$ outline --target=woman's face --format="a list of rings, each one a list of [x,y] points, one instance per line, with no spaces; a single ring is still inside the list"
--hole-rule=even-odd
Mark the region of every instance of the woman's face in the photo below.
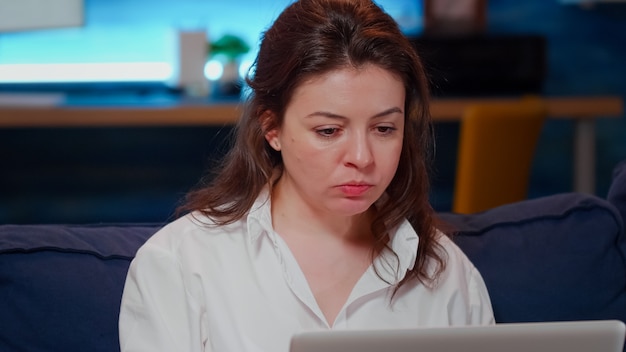
[[[281,152],[284,165],[284,172],[276,186],[282,198],[286,198],[291,205],[308,207],[312,211],[330,215],[351,216],[365,212],[383,193],[395,175],[403,145],[405,92],[403,82],[390,72],[370,63],[358,69],[351,67],[339,69],[303,83],[296,89],[286,109],[282,126],[266,133],[266,138],[272,147]]]

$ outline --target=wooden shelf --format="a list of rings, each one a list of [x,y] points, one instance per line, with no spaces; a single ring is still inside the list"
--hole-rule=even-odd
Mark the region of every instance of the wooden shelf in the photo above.
[[[0,107],[0,128],[57,127],[92,127],[115,126],[170,126],[193,125],[220,125],[236,123],[241,113],[241,107],[236,103],[220,103],[218,104],[193,105],[143,106],[63,106],[41,107]],[[568,119],[618,118],[623,116],[623,102],[620,97],[610,96],[600,97],[571,97],[545,98],[548,109],[549,118]],[[487,98],[475,99],[434,99],[431,103],[431,113],[434,121],[454,121],[459,120],[465,107],[472,103],[514,100],[514,99]]]

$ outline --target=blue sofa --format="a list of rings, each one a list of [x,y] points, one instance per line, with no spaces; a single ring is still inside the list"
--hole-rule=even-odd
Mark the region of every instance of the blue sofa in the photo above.
[[[623,220],[626,216],[626,161],[616,166],[612,185],[607,198],[572,193],[556,195],[515,203],[473,215],[439,214],[444,225],[456,231],[455,240],[482,273],[490,293],[497,322],[554,321],[588,319],[618,319],[626,322],[626,242]],[[117,324],[119,305],[128,266],[138,248],[159,228],[160,224],[101,224],[97,225],[0,225],[0,351],[48,351],[71,352],[75,351],[106,352],[119,351]]]

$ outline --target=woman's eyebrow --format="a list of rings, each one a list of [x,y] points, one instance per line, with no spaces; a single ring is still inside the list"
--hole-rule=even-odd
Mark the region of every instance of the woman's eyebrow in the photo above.
[[[324,111],[318,111],[314,112],[305,116],[305,117],[309,118],[317,116],[326,117],[336,119],[347,119],[347,117],[333,113]]]
[[[336,119],[347,119],[347,117],[337,114],[325,111],[317,111],[312,113],[304,116],[308,118],[318,116]],[[383,117],[391,114],[398,113],[403,114],[403,110],[398,107],[392,107],[374,115],[371,117],[372,119],[377,118]]]
[[[402,114],[403,114],[403,110],[398,107],[392,107],[373,116],[371,117],[373,118],[377,118],[393,114],[397,113]]]

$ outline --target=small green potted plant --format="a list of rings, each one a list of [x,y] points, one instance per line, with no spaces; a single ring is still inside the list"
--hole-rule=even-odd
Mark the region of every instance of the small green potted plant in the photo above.
[[[217,59],[223,64],[223,74],[215,84],[214,93],[218,95],[227,96],[239,95],[241,91],[241,84],[239,74],[239,66],[241,62],[241,57],[250,51],[250,47],[246,42],[238,36],[230,34],[225,34],[217,40],[209,43],[207,56],[210,60]]]

